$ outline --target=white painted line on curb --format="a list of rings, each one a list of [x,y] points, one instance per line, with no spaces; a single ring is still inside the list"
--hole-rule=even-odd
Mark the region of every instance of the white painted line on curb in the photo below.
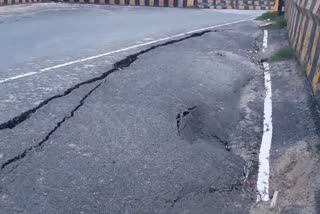
[[[270,68],[269,63],[265,62],[263,63],[264,73],[264,77],[265,91],[266,93],[264,101],[264,114],[263,129],[263,133],[259,156],[259,167],[257,185],[257,202],[262,201],[269,201],[269,183],[270,165],[269,167],[270,161],[270,151],[271,147],[273,130],[272,119],[272,92],[271,81]],[[265,52],[268,44],[268,31],[264,29],[263,48],[262,52]]]
[[[263,43],[263,47],[262,52],[265,52],[267,48],[268,44],[268,30],[264,30]]]
[[[67,66],[74,64],[83,62],[99,58],[113,54],[122,52],[152,44],[180,37],[199,32],[216,28],[235,24],[249,21],[253,20],[252,18],[250,19],[246,19],[228,23],[211,26],[194,30],[163,38],[144,43],[137,45],[132,46],[117,50],[85,58],[76,60],[46,68],[41,69],[39,72],[31,72],[12,77],[5,79],[0,80],[0,84],[3,83],[14,80],[33,75],[38,74],[49,71],[55,69]]]

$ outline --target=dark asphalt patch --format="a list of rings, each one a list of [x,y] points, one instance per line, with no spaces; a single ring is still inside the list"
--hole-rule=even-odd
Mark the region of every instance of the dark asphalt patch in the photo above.
[[[178,114],[176,118],[177,128],[178,135],[190,143],[194,143],[200,138],[208,142],[217,141],[222,144],[227,151],[231,151],[231,147],[227,140],[223,140],[223,139],[211,130],[215,126],[211,123],[220,123],[213,118],[209,120],[207,119],[209,111],[205,106],[200,105],[196,105]]]
[[[185,117],[189,114],[190,114],[191,111],[197,107],[198,106],[193,106],[193,107],[186,109],[188,110],[183,111],[182,115],[181,113],[178,113],[176,119],[177,123],[177,127],[178,135],[180,136],[181,131],[180,128],[181,119]],[[182,129],[183,129],[186,127],[184,126]]]

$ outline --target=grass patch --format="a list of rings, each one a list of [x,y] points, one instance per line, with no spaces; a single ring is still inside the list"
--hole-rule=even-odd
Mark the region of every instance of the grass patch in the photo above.
[[[186,8],[191,9],[200,9],[200,7],[196,5],[192,6],[189,6]]]
[[[320,153],[320,144],[318,144],[315,146],[316,152]]]
[[[305,74],[307,73],[306,70],[305,65],[299,65],[298,68],[297,74],[307,75]]]
[[[282,48],[275,52],[270,58],[271,61],[280,61],[294,58],[296,56],[294,50],[290,47],[286,47]]]
[[[255,19],[258,20],[266,20],[271,19],[269,20],[274,20],[278,17],[277,16],[275,13],[271,12],[267,12],[265,13]]]
[[[274,27],[278,29],[281,29],[286,27],[287,25],[287,20],[283,17],[279,17],[275,20],[275,24]]]
[[[279,16],[272,12],[267,12],[263,14],[259,17],[255,19],[260,20],[269,20],[273,22],[273,24],[268,28],[280,29],[285,28],[287,25],[287,21],[283,16]]]

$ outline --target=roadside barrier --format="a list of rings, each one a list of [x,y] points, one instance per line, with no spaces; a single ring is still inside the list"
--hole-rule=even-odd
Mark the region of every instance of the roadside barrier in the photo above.
[[[252,10],[273,10],[274,4],[275,4],[275,0],[198,0],[197,4],[199,7],[217,9],[233,9]]]
[[[275,0],[52,0],[51,1],[58,2],[78,3],[99,4],[119,5],[136,6],[145,6],[168,7],[191,8],[200,8],[223,9],[229,9],[252,10],[273,10],[275,2]],[[0,0],[0,5],[7,5],[27,3],[38,2],[50,1],[50,0],[4,0]]]
[[[189,8],[201,8],[224,9],[231,9],[254,10],[273,10],[274,4],[274,0],[53,0],[58,2],[81,3],[102,4],[119,5],[142,6],[170,7]]]
[[[311,84],[313,92],[316,96],[320,94],[320,87],[319,83],[320,75],[320,12],[320,0],[286,0],[285,5],[285,16],[288,22],[288,33],[290,42],[292,47],[296,52],[298,61],[305,67],[306,74]]]
[[[8,5],[17,4],[32,3],[40,2],[44,2],[44,0],[0,0],[0,5]]]

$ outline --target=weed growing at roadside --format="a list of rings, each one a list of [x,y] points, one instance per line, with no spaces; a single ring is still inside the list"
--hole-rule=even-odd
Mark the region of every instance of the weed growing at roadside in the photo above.
[[[306,69],[305,65],[299,65],[297,68],[296,74],[297,73],[298,75],[302,74],[300,75],[306,75],[307,71],[306,73]]]
[[[266,20],[270,19],[271,20],[275,20],[277,16],[275,13],[271,12],[267,12],[263,14],[257,18],[255,19],[258,20]]]
[[[286,27],[287,25],[287,20],[283,17],[279,17],[275,20],[275,24],[274,27],[278,29],[281,29]]]
[[[187,6],[187,9],[200,9],[199,6],[195,6],[197,5],[193,6]]]
[[[281,48],[273,54],[270,58],[271,61],[280,61],[294,58],[295,57],[295,53],[293,49],[290,47],[283,47],[285,48]]]
[[[267,26],[268,28],[279,29],[285,28],[287,25],[287,20],[282,16],[277,16],[275,13],[271,12],[266,12],[257,18],[257,20],[269,20],[274,23],[273,24],[269,26]]]

